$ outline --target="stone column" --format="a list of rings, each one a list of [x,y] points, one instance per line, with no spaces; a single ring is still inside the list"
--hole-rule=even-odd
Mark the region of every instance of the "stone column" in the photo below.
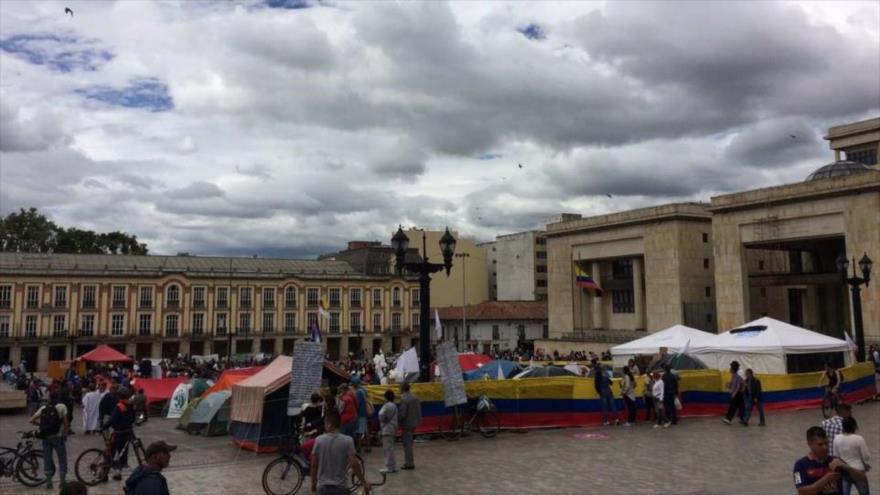
[[[633,260],[633,285],[635,313],[635,329],[646,329],[646,324],[645,287],[643,278],[644,268],[644,261],[642,257],[635,257]]]
[[[605,325],[603,309],[603,298],[594,296],[592,303],[592,323],[594,329],[604,329]],[[592,264],[592,269],[590,275],[595,282],[601,287],[601,261],[594,261]],[[610,297],[610,293],[608,295],[604,297]]]

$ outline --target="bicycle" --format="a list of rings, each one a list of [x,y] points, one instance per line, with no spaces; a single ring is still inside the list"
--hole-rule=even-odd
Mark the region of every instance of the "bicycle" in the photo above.
[[[132,446],[139,465],[146,461],[145,449],[141,440],[136,436],[132,429],[131,436],[115,456],[112,455],[112,436],[102,432],[105,443],[105,449],[94,448],[84,451],[77,459],[75,467],[76,478],[81,482],[89,486],[94,486],[102,482],[106,482],[111,468],[121,462],[122,455]]]
[[[822,412],[825,419],[829,418],[835,415],[838,404],[842,403],[842,401],[839,392],[832,392],[830,389],[826,388],[822,401]]]
[[[301,489],[304,479],[310,476],[310,462],[302,454],[301,446],[298,436],[294,436],[292,441],[285,442],[280,456],[269,463],[264,470],[262,476],[262,484],[264,492],[268,495],[294,495]],[[350,475],[352,485],[349,491],[354,494],[361,487],[360,481],[352,471]],[[382,486],[386,481],[386,476],[383,472],[380,482],[370,482],[371,486]],[[362,457],[356,454],[358,460],[364,470],[366,465]]]
[[[31,487],[39,486],[47,481],[43,468],[43,451],[33,447],[36,440],[36,430],[31,431],[18,431],[20,438],[16,448],[0,447],[0,478],[7,477],[14,479],[26,486]]]
[[[455,441],[463,435],[466,429],[470,431],[477,430],[485,438],[495,437],[500,429],[500,416],[495,405],[487,395],[481,395],[477,400],[468,419],[464,420],[462,406],[454,406],[451,415],[445,420],[441,420],[438,429],[442,437],[449,441]]]

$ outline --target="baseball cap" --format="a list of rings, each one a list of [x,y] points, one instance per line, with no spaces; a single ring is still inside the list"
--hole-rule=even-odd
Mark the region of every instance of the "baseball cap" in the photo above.
[[[157,441],[152,443],[146,448],[145,452],[145,456],[148,458],[155,454],[162,452],[169,453],[176,450],[177,446],[169,444],[164,441]]]

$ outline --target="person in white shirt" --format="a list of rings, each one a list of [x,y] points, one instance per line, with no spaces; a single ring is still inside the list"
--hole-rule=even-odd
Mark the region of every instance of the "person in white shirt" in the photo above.
[[[853,417],[847,417],[842,420],[842,433],[835,436],[833,443],[835,455],[851,467],[865,473],[869,467],[870,454],[864,439],[861,435],[856,435],[857,423]],[[853,485],[860,495],[868,495],[869,489],[867,478],[863,480],[857,480],[845,473],[842,477],[842,495],[850,495]]]
[[[654,383],[652,387],[652,391],[654,399],[654,403],[656,411],[657,422],[654,426],[654,428],[660,428],[658,427],[668,428],[671,424],[666,415],[663,404],[664,392],[664,384],[661,373],[658,371],[653,372],[654,379]]]

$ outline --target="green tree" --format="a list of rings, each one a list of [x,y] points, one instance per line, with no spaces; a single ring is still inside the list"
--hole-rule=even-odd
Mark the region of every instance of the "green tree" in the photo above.
[[[54,250],[57,240],[58,226],[38,212],[36,208],[32,207],[27,210],[22,208],[18,213],[11,213],[3,219],[0,228],[0,247],[4,251],[45,253]]]
[[[12,213],[0,220],[0,250],[10,252],[30,252],[45,253],[49,252],[87,254],[119,254],[144,255],[149,252],[146,244],[138,242],[137,237],[123,232],[98,233],[72,227],[66,229],[58,226],[32,207],[28,210],[22,209],[17,213]]]

